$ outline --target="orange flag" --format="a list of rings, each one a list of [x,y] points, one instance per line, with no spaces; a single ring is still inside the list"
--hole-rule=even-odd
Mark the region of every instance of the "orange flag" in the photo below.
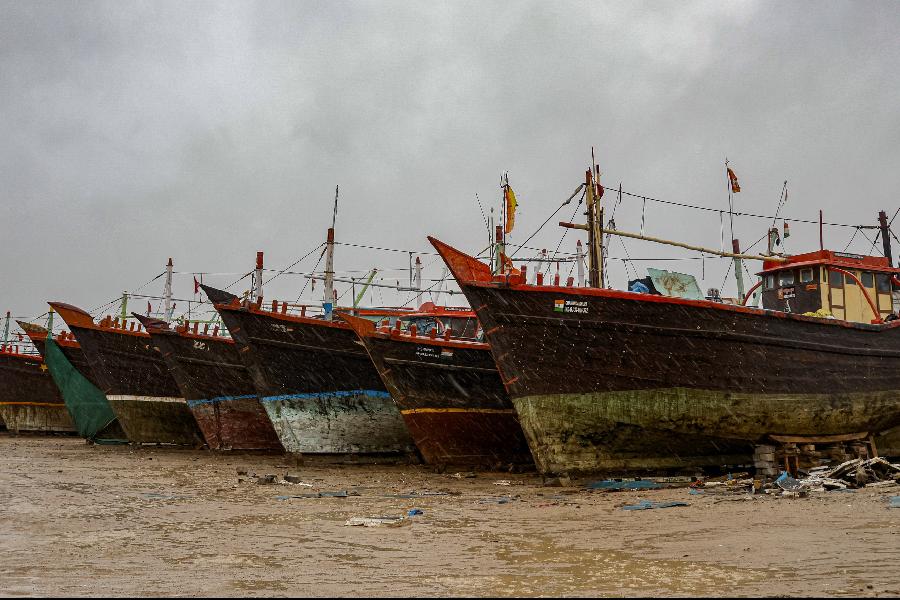
[[[508,184],[505,187],[506,219],[504,233],[510,233],[515,225],[515,213],[517,205],[517,201],[514,193],[512,189]]]
[[[741,189],[736,175],[732,169],[728,166],[727,172],[731,187],[732,193],[737,193],[741,191]]]

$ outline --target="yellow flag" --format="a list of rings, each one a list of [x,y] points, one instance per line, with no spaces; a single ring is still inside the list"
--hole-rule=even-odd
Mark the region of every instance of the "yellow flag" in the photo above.
[[[505,233],[510,233],[514,227],[515,223],[515,213],[517,205],[517,201],[514,193],[512,189],[508,184],[505,188],[506,216],[505,229],[504,228]]]

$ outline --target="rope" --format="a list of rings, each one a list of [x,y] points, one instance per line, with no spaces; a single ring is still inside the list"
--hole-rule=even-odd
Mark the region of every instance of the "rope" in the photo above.
[[[660,199],[633,193],[622,191],[622,194],[636,198],[659,203],[710,212],[720,212],[720,209]],[[858,225],[828,222],[822,222],[823,225],[839,227],[848,227],[874,229],[878,226]],[[753,213],[733,212],[733,216],[742,216],[767,220],[777,218],[769,215],[761,215]],[[818,224],[818,221],[784,217],[776,217],[784,221],[809,224]]]

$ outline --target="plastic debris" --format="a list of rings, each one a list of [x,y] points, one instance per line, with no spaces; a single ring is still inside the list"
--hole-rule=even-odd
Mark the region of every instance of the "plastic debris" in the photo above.
[[[325,491],[314,493],[292,495],[278,496],[277,499],[281,500],[295,498],[345,498],[351,496],[360,496],[359,492],[342,490],[340,491]]]
[[[475,478],[477,473],[469,471],[471,472],[458,472],[449,476],[456,479],[471,478]]]
[[[345,522],[345,526],[377,527],[382,526],[394,527],[403,525],[409,522],[402,516],[377,516],[375,517],[353,517]]]
[[[498,480],[493,482],[494,485],[503,486],[510,486],[511,482],[508,480]]]
[[[889,497],[889,507],[892,508],[900,508],[900,496],[893,496]]]
[[[647,500],[642,500],[636,504],[623,506],[621,510],[627,510],[631,511],[636,510],[641,510],[656,509],[685,506],[690,506],[689,503],[677,501],[654,502]]]
[[[414,516],[423,515],[424,511],[418,508],[414,508],[409,510],[408,509],[407,516],[411,517]]]

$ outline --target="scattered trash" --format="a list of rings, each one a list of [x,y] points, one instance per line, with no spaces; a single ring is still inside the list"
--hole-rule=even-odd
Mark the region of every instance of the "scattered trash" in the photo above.
[[[437,496],[460,495],[460,492],[453,493],[451,492],[411,492],[404,494],[388,494],[381,496],[387,498],[409,499],[425,497]]]
[[[634,505],[627,505],[622,507],[622,510],[630,510],[628,511],[636,510],[659,509],[664,508],[686,506],[690,506],[689,503],[677,501],[653,502],[648,500],[643,500]]]
[[[354,517],[345,522],[345,526],[357,526],[370,527],[387,526],[392,527],[399,526],[409,523],[404,517],[400,516],[396,517],[392,516],[379,516],[375,517]]]
[[[854,459],[846,461],[834,467],[820,467],[809,470],[808,476],[799,481],[808,488],[818,491],[835,489],[867,487],[875,485],[890,485],[900,479],[900,465],[893,464],[882,458],[877,457],[869,459]]]
[[[508,480],[498,480],[493,482],[494,485],[503,486],[510,486],[511,482]]]
[[[700,495],[705,493],[704,491],[699,489],[692,488],[688,491],[690,495]]]
[[[266,485],[275,484],[277,481],[277,475],[266,475],[257,479],[257,484],[262,485]]]
[[[798,492],[804,488],[804,485],[799,481],[786,472],[782,472],[782,474],[776,479],[775,483],[783,490],[787,491]]]
[[[587,484],[587,488],[612,491],[619,490],[654,489],[659,489],[664,487],[653,481],[640,479],[636,480],[619,480],[606,480],[598,481]]]
[[[456,479],[471,478],[475,478],[477,473],[469,471],[471,472],[458,472],[449,476]]]
[[[415,508],[408,510],[407,515],[408,516],[410,517],[424,514],[424,511],[418,508]]]
[[[296,498],[306,499],[309,498],[345,498],[351,496],[360,496],[359,492],[342,490],[340,491],[324,491],[315,493],[292,495],[276,496],[277,499],[282,500]]]
[[[303,482],[300,476],[293,475],[285,473],[282,483],[301,485],[303,486],[312,487],[312,484]]]

